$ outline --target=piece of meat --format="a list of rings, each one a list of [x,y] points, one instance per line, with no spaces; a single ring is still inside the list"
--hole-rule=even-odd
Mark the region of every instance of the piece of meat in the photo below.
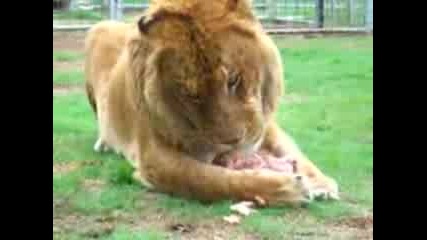
[[[238,170],[247,169],[268,169],[280,172],[289,173],[293,173],[297,171],[296,166],[296,161],[286,156],[278,158],[269,153],[265,151],[260,151],[248,155],[243,153],[235,152],[226,154],[216,159],[213,163],[227,168]]]

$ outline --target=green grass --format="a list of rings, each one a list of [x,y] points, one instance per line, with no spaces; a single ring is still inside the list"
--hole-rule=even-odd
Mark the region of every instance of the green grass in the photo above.
[[[61,68],[60,65],[56,66],[53,73],[53,83],[59,85],[80,84],[84,81],[83,70],[81,67],[73,66],[79,63],[84,60],[84,54],[81,52],[70,51],[66,51],[62,50],[63,51],[53,51],[53,61],[57,63],[61,63],[70,64],[72,67],[65,68]]]
[[[78,69],[74,70],[60,70],[54,71],[53,76],[53,83],[56,84],[60,85],[75,84],[82,84],[84,80],[84,78],[83,71]]]
[[[54,61],[65,62],[72,62],[80,60],[82,60],[84,56],[83,57],[83,53],[79,52],[67,51],[55,51],[53,54],[53,59]]]
[[[88,239],[113,240],[161,240],[166,239],[166,233],[152,230],[144,231],[139,231],[135,229],[131,229],[125,226],[119,226],[111,232],[102,232],[97,234],[83,233],[79,234],[75,233],[71,234],[55,234],[53,239],[58,240],[66,239],[67,240],[84,240]]]
[[[120,227],[116,230],[109,236],[101,238],[103,240],[160,240],[165,239],[165,234],[161,232],[156,231],[138,232],[140,231],[131,230],[125,227]]]
[[[242,222],[230,235],[242,233],[253,234],[270,239],[283,239],[290,234],[316,228],[319,235],[324,234],[325,224],[338,218],[361,215],[372,209],[373,193],[372,187],[373,165],[373,84],[372,37],[358,37],[307,39],[289,37],[276,39],[285,64],[286,92],[297,97],[300,101],[284,101],[277,116],[280,123],[292,135],[303,150],[323,171],[337,180],[342,190],[343,201],[335,202],[317,202],[305,209],[277,208],[262,209]],[[141,224],[153,231],[136,231],[126,222],[100,239],[164,239],[166,229],[158,227],[158,222],[146,220],[145,217],[161,213],[166,219],[198,225],[213,221],[217,223],[228,213],[229,202],[222,202],[211,205],[206,205],[193,201],[148,192],[132,180],[130,168],[123,158],[112,154],[95,154],[92,149],[97,134],[95,118],[83,93],[75,93],[69,95],[53,96],[53,148],[54,164],[80,164],[76,171],[53,174],[53,193],[55,199],[66,199],[68,212],[88,218],[95,216],[107,216],[118,213],[124,213],[143,219]],[[80,84],[84,81],[81,71],[64,71],[54,70],[54,82],[64,84]],[[56,61],[74,61],[73,53],[56,55]],[[95,188],[84,187],[87,180],[100,180],[103,184]],[[70,230],[63,233],[68,238],[84,239],[85,238]]]

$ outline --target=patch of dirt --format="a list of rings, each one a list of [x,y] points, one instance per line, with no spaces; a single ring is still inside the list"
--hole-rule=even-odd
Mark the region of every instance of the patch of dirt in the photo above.
[[[59,216],[54,216],[53,221],[53,230],[54,238],[55,240],[55,235],[58,236],[69,234],[78,235],[85,238],[97,238],[111,234],[113,232],[115,227],[113,223],[100,221],[99,222],[97,218],[93,217],[76,214],[69,214],[71,215]]]
[[[202,222],[188,223],[181,219],[172,216],[164,210],[158,210],[152,209],[144,212],[135,213],[113,212],[102,215],[87,216],[76,213],[59,215],[54,215],[53,222],[53,230],[54,236],[65,236],[68,234],[78,235],[85,238],[97,238],[107,236],[113,232],[116,227],[124,225],[132,231],[139,232],[143,232],[149,230],[155,230],[166,233],[167,237],[173,239],[177,238],[180,239],[205,240],[211,239],[216,240],[234,239],[239,240],[252,240],[259,239],[252,235],[242,233],[236,226],[230,226],[222,222],[220,218],[213,220],[208,219]]]
[[[368,230],[354,228],[350,228],[346,226],[337,226],[333,225],[327,226],[321,225],[320,223],[317,225],[313,225],[309,227],[297,227],[297,229],[286,234],[290,236],[290,239],[305,239],[328,240],[340,240],[344,239],[349,240],[369,240],[373,239],[373,233],[372,229]]]
[[[336,220],[329,224],[327,229],[334,235],[341,234],[345,234],[354,237],[349,239],[358,239],[362,240],[369,239],[369,240],[373,239],[373,217],[372,213],[367,215],[358,217],[349,217]]]
[[[61,174],[68,173],[77,169],[78,167],[79,166],[75,163],[54,163],[53,166],[53,174]]]
[[[189,220],[181,219],[180,217],[171,215],[167,210],[157,209],[152,209],[147,213],[143,213],[130,215],[122,214],[121,223],[125,220],[130,228],[136,231],[153,230],[164,232],[172,239],[176,239],[209,240],[207,239],[218,240],[230,239],[243,240],[256,240],[255,236],[241,232],[240,228],[237,226],[232,226],[223,222],[220,216],[213,219],[205,219],[202,221]]]
[[[355,229],[344,227],[338,227],[334,226],[336,227],[329,227],[327,230],[329,236],[324,239],[332,239],[330,240],[336,239],[336,240],[340,239],[355,240],[373,240],[373,230],[365,230]]]
[[[77,170],[79,168],[84,166],[96,164],[97,163],[93,160],[87,160],[89,161],[76,162],[58,163],[54,163],[53,166],[53,174],[62,174]]]
[[[364,229],[368,229],[373,227],[373,215],[368,215],[366,216],[361,217],[357,217],[345,218],[340,220],[335,224],[339,225],[343,225],[352,228]]]
[[[66,95],[71,93],[84,92],[84,87],[80,85],[53,85],[53,96],[61,96]]]
[[[54,32],[53,35],[53,47],[54,51],[57,50],[64,50],[79,51],[83,51],[84,47],[84,39],[86,32],[83,31],[79,32]]]
[[[244,240],[251,240],[260,239],[255,236],[250,234],[239,231],[239,226],[232,226],[228,224],[224,223],[220,220],[209,222],[204,223],[192,224],[188,228],[188,224],[179,224],[187,227],[183,229],[187,229],[190,231],[179,231],[180,229],[178,227],[178,231],[174,231],[170,234],[174,236],[179,236],[180,238],[187,239],[202,240],[206,239],[221,240],[229,239]]]
[[[345,224],[346,219],[354,219],[352,218],[343,218],[338,220],[336,219],[326,222],[311,215],[310,211],[306,209],[288,213],[287,213],[284,221],[289,230],[286,234],[289,239],[305,239],[328,240],[340,240],[344,239],[349,240],[361,240],[372,239],[372,227],[362,228],[351,227]]]

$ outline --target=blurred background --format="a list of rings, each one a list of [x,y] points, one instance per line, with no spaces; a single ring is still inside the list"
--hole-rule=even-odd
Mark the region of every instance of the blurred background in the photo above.
[[[373,0],[254,0],[253,5],[254,9],[261,20],[270,31],[290,32],[319,31],[337,31],[346,32],[373,31]],[[86,29],[95,22],[104,19],[111,19],[127,21],[148,7],[149,0],[53,0],[53,30],[81,30]]]

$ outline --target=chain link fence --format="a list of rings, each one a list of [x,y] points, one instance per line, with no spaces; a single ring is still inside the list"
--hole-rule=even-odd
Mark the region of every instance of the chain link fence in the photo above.
[[[279,32],[329,31],[360,32],[373,31],[373,0],[253,0],[253,4],[254,10],[269,32]],[[124,21],[131,21],[137,15],[149,6],[149,0],[53,0],[53,27],[54,31],[65,30],[83,30],[88,28],[93,24],[98,21],[106,19],[112,19]]]

